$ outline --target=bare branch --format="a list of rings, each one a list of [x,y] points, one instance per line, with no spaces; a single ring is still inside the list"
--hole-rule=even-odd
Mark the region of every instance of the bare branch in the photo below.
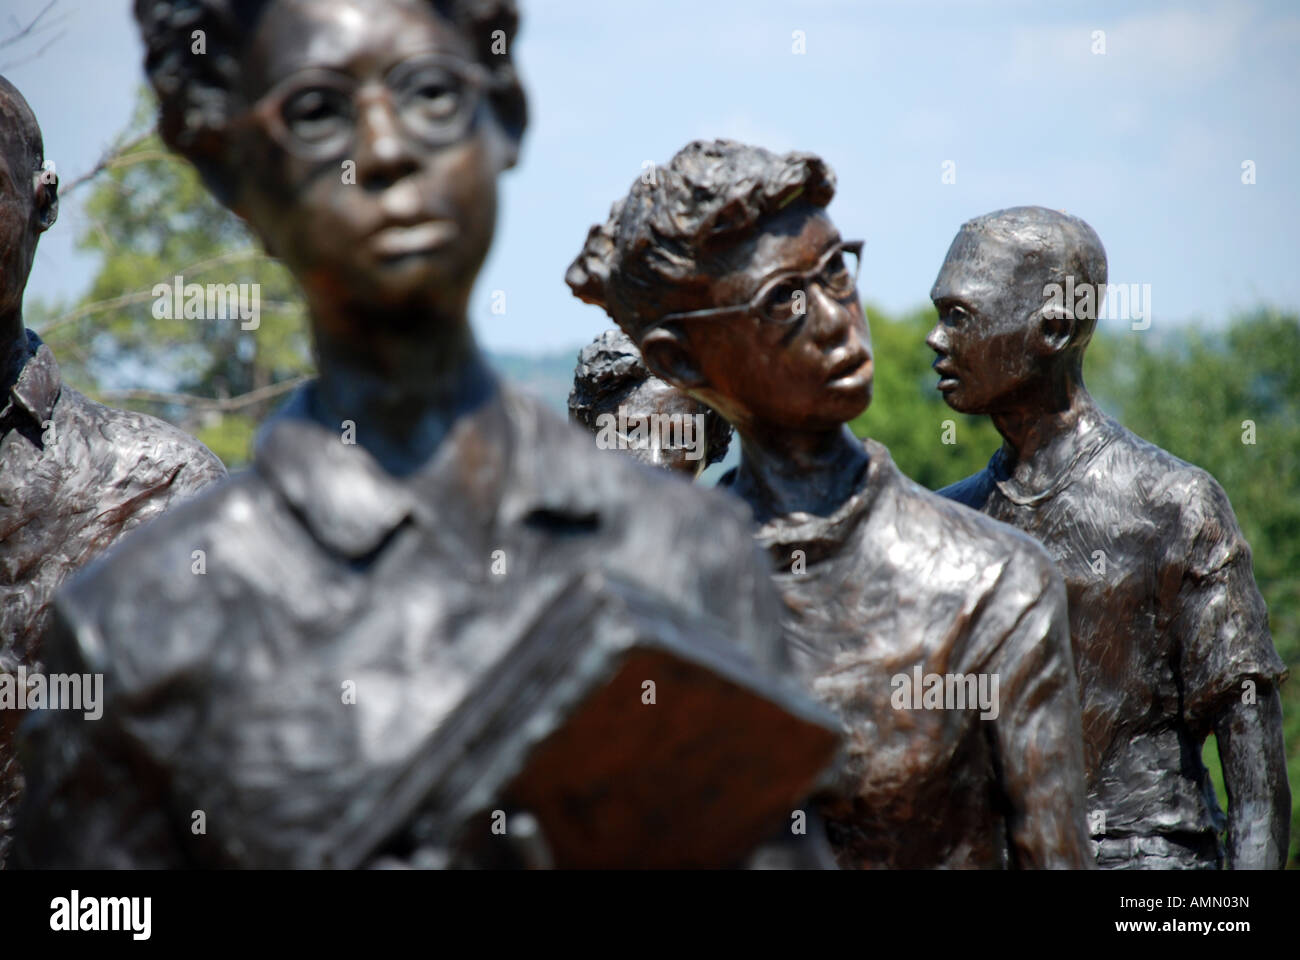
[[[205,398],[183,393],[173,393],[138,389],[111,391],[106,391],[102,395],[105,400],[129,400],[167,404],[175,404],[195,408],[200,412],[211,412],[230,413],[251,405],[271,399],[288,392],[311,378],[307,375],[301,375],[230,398]]]
[[[26,27],[22,27],[9,37],[0,41],[0,49],[14,44],[28,36],[33,35],[34,31],[39,32],[37,25],[41,20],[56,4],[58,0],[49,0],[45,7],[28,23]]]
[[[33,54],[23,59],[0,64],[0,72],[9,72],[38,59],[55,43],[65,35],[67,31],[65,29],[57,34]]]
[[[153,299],[153,286],[148,289],[136,291],[114,298],[92,302],[76,308],[56,318],[36,332],[43,338],[52,330],[90,315]],[[191,264],[176,271],[180,275],[200,273],[213,267],[245,259],[266,256],[260,249],[250,247],[224,254]]]
[[[124,157],[128,152],[147,140],[155,133],[154,128],[150,129],[124,143],[119,142],[109,148],[91,170],[59,186],[60,199],[64,198],[74,189],[93,179],[106,169],[125,163],[139,162],[142,158]],[[150,160],[159,154],[151,150],[148,154]]]

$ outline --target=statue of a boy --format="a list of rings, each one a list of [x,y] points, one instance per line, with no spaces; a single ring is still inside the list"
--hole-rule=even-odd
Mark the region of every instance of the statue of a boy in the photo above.
[[[1083,384],[1083,359],[1105,291],[1108,259],[1096,232],[1079,218],[1038,206],[996,211],[963,224],[950,248],[931,293],[940,318],[926,341],[937,354],[938,387],[953,410],[990,416],[1004,441],[985,470],[940,492],[1032,535],[1045,545],[1065,578],[1081,694],[1093,847],[1101,867],[1214,869],[1224,858],[1217,836],[1225,824],[1200,754],[1207,735],[1215,732],[1230,800],[1227,859],[1231,867],[1280,868],[1286,857],[1290,806],[1277,687],[1286,673],[1269,634],[1267,611],[1254,581],[1250,554],[1225,493],[1212,476],[1137,437],[1099,409]]]
[[[225,476],[225,466],[196,439],[156,418],[103,406],[63,383],[53,352],[23,322],[22,299],[40,236],[55,223],[58,207],[58,178],[45,164],[42,133],[32,110],[20,92],[0,76],[0,673],[11,680],[0,694],[0,866],[5,862],[22,783],[11,739],[23,714],[7,696],[24,677],[41,670],[40,636],[45,629],[54,592],[67,577],[129,532],[184,498]]]

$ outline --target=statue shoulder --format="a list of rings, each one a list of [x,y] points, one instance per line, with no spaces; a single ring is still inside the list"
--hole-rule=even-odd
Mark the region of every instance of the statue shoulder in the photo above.
[[[986,470],[939,492],[930,491],[904,476],[899,488],[910,502],[895,506],[906,523],[927,528],[909,532],[911,542],[946,544],[930,562],[949,569],[1001,570],[1000,584],[1004,587],[1014,582],[1029,594],[1046,591],[1061,582],[1061,577],[1045,547],[1033,537],[980,511],[963,496],[953,496],[950,491],[968,495],[993,484]]]
[[[270,490],[250,470],[181,503],[129,533],[67,581],[55,596],[54,611],[64,643],[74,643],[79,659],[90,670],[141,680],[161,670],[174,668],[177,661],[205,656],[225,639],[221,625],[246,588],[245,564],[218,562],[217,556],[239,556],[259,524],[258,516],[276,508]]]

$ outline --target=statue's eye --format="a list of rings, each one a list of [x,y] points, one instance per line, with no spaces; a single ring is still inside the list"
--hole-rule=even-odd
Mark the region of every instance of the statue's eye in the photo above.
[[[435,68],[425,68],[407,78],[399,95],[404,119],[416,134],[435,135],[456,124],[462,119],[469,101],[463,82],[447,71]]]
[[[766,319],[776,322],[789,322],[802,314],[805,298],[802,293],[802,289],[795,279],[781,281],[768,290],[762,300],[760,309]]]
[[[282,112],[285,126],[293,136],[306,143],[318,144],[346,134],[351,124],[351,100],[340,92],[329,87],[315,87],[299,91],[286,100]]]
[[[831,257],[822,271],[821,279],[828,292],[833,296],[840,298],[847,297],[853,293],[855,281],[852,271],[843,253],[838,252]]]

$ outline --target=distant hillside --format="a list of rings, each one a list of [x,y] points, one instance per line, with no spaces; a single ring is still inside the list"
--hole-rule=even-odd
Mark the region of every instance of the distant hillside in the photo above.
[[[513,384],[537,397],[561,414],[567,417],[567,398],[572,385],[574,371],[580,346],[576,346],[570,350],[539,354],[502,353],[487,351],[487,357],[493,368]]]

